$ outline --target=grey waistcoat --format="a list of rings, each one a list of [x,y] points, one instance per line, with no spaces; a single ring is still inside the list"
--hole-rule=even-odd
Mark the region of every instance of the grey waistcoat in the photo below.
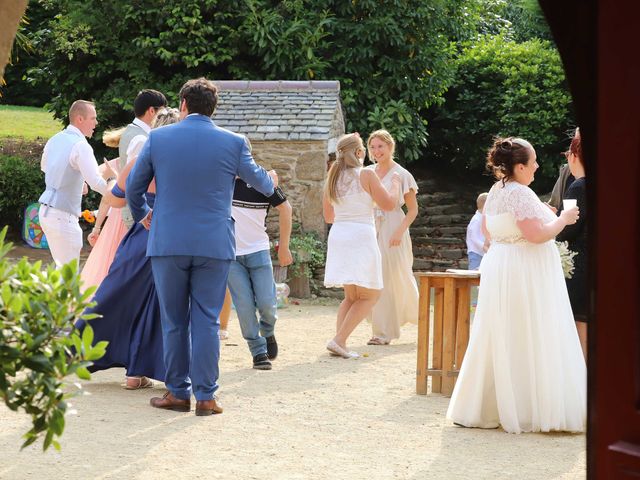
[[[138,125],[132,123],[127,126],[120,139],[119,146],[119,153],[118,166],[121,171],[127,163],[128,160],[127,155],[127,150],[132,139],[139,135],[143,135],[148,138],[148,133]],[[121,211],[123,221],[129,229],[134,223],[131,212],[128,206],[124,206]]]

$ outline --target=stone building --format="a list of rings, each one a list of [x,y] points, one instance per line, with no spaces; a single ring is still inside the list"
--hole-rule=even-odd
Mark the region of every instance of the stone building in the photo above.
[[[251,142],[253,155],[256,161],[267,169],[275,169],[279,175],[280,183],[292,206],[294,223],[299,223],[303,231],[315,231],[324,238],[326,228],[322,214],[322,190],[330,154],[334,153],[337,140],[344,132],[344,119],[340,99],[340,85],[338,81],[216,81],[219,91],[219,103],[213,118],[217,125],[247,136]],[[270,233],[277,231],[277,215],[269,215],[268,226]]]

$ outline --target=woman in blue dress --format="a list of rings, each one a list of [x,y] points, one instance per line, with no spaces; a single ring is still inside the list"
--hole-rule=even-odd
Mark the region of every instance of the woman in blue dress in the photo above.
[[[98,313],[101,317],[90,321],[94,332],[94,342],[103,341],[109,342],[104,356],[93,363],[89,370],[93,372],[114,367],[124,367],[126,371],[126,389],[147,388],[153,386],[152,378],[163,382],[166,374],[163,357],[164,353],[160,317],[160,310],[153,278],[150,259],[146,255],[148,231],[141,223],[135,223],[126,234],[119,246],[107,275],[96,292],[94,298],[96,305],[84,313]],[[110,196],[112,206],[124,206],[124,187],[128,173],[136,161],[132,160],[122,172]],[[177,109],[169,109],[158,114],[153,126],[158,127],[174,123],[179,120]],[[153,207],[155,196],[155,185],[153,181],[146,195],[148,206]],[[81,321],[80,328],[85,324]]]

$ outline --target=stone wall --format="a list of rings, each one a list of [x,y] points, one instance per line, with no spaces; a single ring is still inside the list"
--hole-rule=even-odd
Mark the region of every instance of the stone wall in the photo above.
[[[308,232],[315,231],[324,239],[326,228],[322,214],[322,198],[323,184],[326,177],[327,147],[327,141],[252,141],[252,153],[257,163],[267,169],[275,169],[278,173],[280,185],[287,196],[293,208],[293,223],[299,223],[303,230]],[[273,208],[267,219],[268,232],[272,238],[278,238],[278,214]]]

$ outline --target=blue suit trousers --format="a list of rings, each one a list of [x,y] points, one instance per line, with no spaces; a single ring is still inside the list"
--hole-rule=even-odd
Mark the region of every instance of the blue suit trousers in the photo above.
[[[190,399],[192,391],[198,401],[213,399],[218,386],[220,343],[218,338],[219,324],[219,315],[224,301],[229,269],[231,261],[198,256],[155,256],[151,257],[152,270],[160,304],[166,374],[165,384],[168,389],[177,399]]]

